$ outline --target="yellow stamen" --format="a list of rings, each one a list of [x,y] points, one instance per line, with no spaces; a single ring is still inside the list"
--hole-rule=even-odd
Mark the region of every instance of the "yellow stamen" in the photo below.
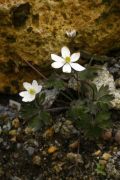
[[[34,89],[29,89],[29,94],[34,95],[36,93]]]
[[[70,63],[71,60],[70,57],[66,57],[65,59],[66,63]]]

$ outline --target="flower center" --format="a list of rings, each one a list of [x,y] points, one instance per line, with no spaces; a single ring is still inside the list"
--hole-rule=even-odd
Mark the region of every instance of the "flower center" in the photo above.
[[[70,57],[66,57],[65,59],[66,63],[70,63],[71,60]]]
[[[36,94],[35,90],[33,89],[29,89],[28,93],[29,91],[29,94],[33,95]]]

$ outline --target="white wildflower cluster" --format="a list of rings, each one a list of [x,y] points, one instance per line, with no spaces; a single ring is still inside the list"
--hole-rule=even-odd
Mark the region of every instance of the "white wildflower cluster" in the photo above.
[[[79,64],[75,62],[78,61],[80,57],[80,53],[79,52],[77,53],[70,54],[70,49],[69,51],[68,47],[64,46],[63,48],[62,46],[61,53],[62,57],[59,56],[55,54],[51,54],[51,58],[54,62],[50,65],[54,68],[57,69],[62,68],[62,71],[65,73],[71,73],[72,71],[72,69],[79,72],[85,70],[85,68]],[[28,83],[29,82],[24,82],[23,85],[26,91],[23,91],[18,94],[22,97],[22,101],[25,102],[30,102],[34,100],[35,100],[37,94],[42,90],[42,86],[38,84],[36,80],[33,80],[32,84]]]

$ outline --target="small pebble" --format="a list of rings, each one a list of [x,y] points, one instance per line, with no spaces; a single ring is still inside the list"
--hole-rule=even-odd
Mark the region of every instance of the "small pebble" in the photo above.
[[[56,146],[52,146],[48,148],[48,153],[51,154],[55,153],[58,149]]]
[[[54,133],[54,129],[52,128],[50,128],[46,130],[43,135],[44,138],[48,138],[52,137]]]
[[[34,153],[35,149],[33,147],[29,147],[26,149],[29,155],[32,156]]]
[[[112,129],[110,129],[102,133],[102,139],[106,141],[113,139],[112,138]]]
[[[18,128],[20,126],[20,122],[18,118],[17,118],[12,121],[12,125],[14,128]]]
[[[0,135],[2,133],[2,129],[0,125]]]
[[[40,157],[36,155],[37,156],[34,156],[32,160],[33,164],[38,165],[38,166],[41,165],[41,158]]]
[[[100,156],[102,152],[100,151],[102,150],[98,150],[92,155],[99,156]]]
[[[34,131],[32,128],[28,127],[26,127],[24,131],[25,131],[25,134],[29,135],[27,134],[32,134]]]
[[[112,157],[111,154],[107,153],[104,153],[102,156],[103,159],[107,161],[108,160]]]
[[[115,135],[115,140],[119,145],[120,143],[120,130],[118,130]]]
[[[107,161],[106,160],[99,160],[99,164],[103,165],[104,167],[107,163]]]
[[[17,131],[15,130],[11,130],[10,132],[9,130],[9,135],[14,136],[18,135],[17,134]]]
[[[74,142],[69,145],[69,148],[74,149],[78,148],[80,144],[80,142],[78,140]]]
[[[16,142],[16,136],[14,136],[9,140],[12,142]]]
[[[72,153],[68,153],[67,155],[67,159],[73,162],[75,162],[83,164],[83,160],[81,155],[80,154],[76,154],[71,152]]]
[[[21,148],[21,144],[19,143],[17,143],[17,149],[20,149]]]

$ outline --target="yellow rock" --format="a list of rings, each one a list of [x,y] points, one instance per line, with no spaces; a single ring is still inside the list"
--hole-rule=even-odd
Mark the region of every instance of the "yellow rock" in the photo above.
[[[74,149],[78,148],[80,145],[80,144],[79,140],[78,140],[74,142],[69,145],[69,148]]]
[[[102,150],[98,150],[92,155],[99,156],[100,156],[102,152],[100,151]]]
[[[103,159],[107,161],[108,160],[110,160],[108,159],[112,157],[111,154],[107,153],[106,153],[105,152],[102,156]]]
[[[26,127],[24,131],[25,131],[25,134],[32,134],[34,132],[32,128],[28,127]]]
[[[120,47],[120,40],[119,36],[120,32],[119,22],[119,13],[120,3],[117,1],[108,1],[110,2],[99,0],[94,0],[92,1],[88,0],[82,1],[84,0],[66,0],[62,1],[50,0],[4,0],[0,2],[0,14],[2,18],[0,18],[0,91],[8,91],[8,88],[12,92],[18,92],[21,88],[21,82],[25,81],[27,76],[31,76],[30,80],[36,77],[36,72],[33,73],[25,62],[26,61],[33,62],[31,63],[38,66],[42,73],[49,74],[50,64],[51,64],[50,57],[50,53],[60,53],[60,50],[63,45],[71,46],[71,49],[76,48],[74,49],[83,50],[97,54],[104,54],[110,50]],[[71,38],[67,37],[66,31],[70,31],[75,29],[77,33],[76,37],[71,42]]]
[[[55,146],[51,146],[50,148],[49,146],[48,153],[51,154],[55,153],[55,152],[59,149]]]
[[[46,130],[43,135],[44,138],[49,138],[53,136],[54,132],[53,128],[50,128]]]

